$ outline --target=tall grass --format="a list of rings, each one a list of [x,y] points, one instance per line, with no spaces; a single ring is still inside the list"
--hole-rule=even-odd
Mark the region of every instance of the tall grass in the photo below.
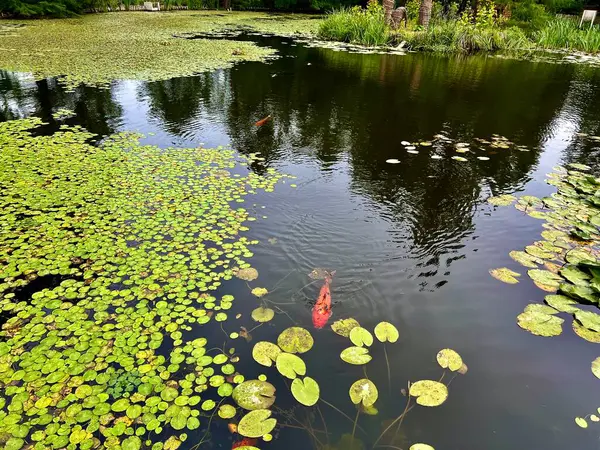
[[[364,9],[359,7],[345,8],[332,12],[320,25],[318,33],[321,38],[329,40],[333,40],[369,46],[379,46],[388,44],[390,40],[390,32],[389,27],[385,24],[383,7],[370,1],[368,8]]]
[[[411,49],[441,52],[475,53],[481,51],[490,52],[504,50],[531,49],[532,44],[523,31],[515,27],[510,28],[490,27],[480,27],[455,21],[443,21],[431,24],[427,31],[413,32],[406,32],[400,31],[398,38],[407,41]]]
[[[564,18],[557,18],[547,23],[544,27],[534,34],[534,39],[541,48],[553,49],[577,50],[589,53],[596,53],[600,52],[600,25],[595,25],[590,29],[589,24],[585,25],[580,29],[576,21]]]

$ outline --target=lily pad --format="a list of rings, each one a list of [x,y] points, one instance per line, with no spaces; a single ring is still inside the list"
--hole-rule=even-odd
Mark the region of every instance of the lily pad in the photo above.
[[[331,326],[332,330],[337,334],[344,337],[349,337],[351,330],[356,327],[359,327],[360,325],[356,319],[352,318],[345,319],[341,319],[334,322]]]
[[[578,310],[574,315],[577,320],[585,327],[591,330],[596,332],[600,332],[600,314],[589,311]]]
[[[517,322],[519,326],[535,335],[547,337],[560,335],[562,332],[562,327],[563,319],[555,316],[534,311],[528,311],[520,314],[517,318]]]
[[[522,265],[529,268],[535,268],[544,262],[538,258],[534,257],[523,251],[512,251],[508,254],[512,259],[516,261]]]
[[[268,322],[273,319],[275,313],[272,309],[264,307],[260,307],[253,310],[251,315],[253,320],[257,322],[262,322],[260,323]]]
[[[408,449],[411,450],[435,450],[434,447],[430,446],[431,445],[420,443],[416,443],[418,444],[414,444]]]
[[[584,286],[588,286],[591,276],[574,266],[571,265],[564,268],[560,271],[561,275],[572,283],[576,285]]]
[[[375,327],[374,332],[377,339],[381,342],[386,342],[395,343],[399,337],[399,333],[396,327],[392,324],[388,322],[379,322]]]
[[[229,419],[235,417],[236,413],[236,408],[231,405],[225,404],[224,404],[219,407],[218,412],[219,417],[223,419]]]
[[[291,391],[295,399],[300,403],[306,406],[313,406],[319,400],[320,392],[319,386],[315,380],[309,377],[302,378],[304,379],[296,378],[294,379],[291,385]]]
[[[281,352],[278,356],[276,362],[276,366],[278,371],[287,378],[294,379],[299,375],[304,376],[306,372],[306,366],[303,360],[297,356],[293,354]]]
[[[592,361],[591,368],[593,374],[598,378],[600,378],[600,357],[599,357]]]
[[[498,196],[492,197],[487,198],[488,203],[489,203],[495,206],[508,206],[513,203],[516,199],[516,197],[512,195],[506,194]]]
[[[580,309],[574,305],[579,305],[579,303],[572,299],[566,296],[560,295],[546,295],[545,298],[545,302],[550,306],[561,312],[564,312],[569,314],[573,314]]]
[[[234,390],[232,396],[233,400],[241,407],[248,410],[254,410],[265,409],[271,407],[275,400],[275,387],[271,384],[265,381],[255,380],[248,380],[238,385]]]
[[[582,428],[586,428],[588,427],[588,423],[587,422],[584,418],[579,417],[575,417],[575,422],[578,426]]]
[[[271,432],[275,427],[277,422],[275,418],[271,418],[272,411],[265,409],[258,409],[250,412],[243,417],[237,427],[237,432],[244,437],[253,438],[259,438]]]
[[[411,396],[416,397],[416,403],[423,406],[432,407],[438,406],[445,402],[448,396],[448,390],[446,386],[439,382],[431,380],[421,380],[414,383],[410,386],[409,393]]]
[[[351,330],[349,337],[351,341],[354,345],[358,347],[367,346],[371,346],[373,342],[373,337],[371,333],[367,330],[361,327],[356,327]]]
[[[314,341],[310,333],[306,329],[298,327],[290,327],[283,331],[278,337],[277,343],[282,350],[288,353],[304,353],[308,351],[312,348]]]
[[[276,345],[272,343],[265,341],[260,341],[255,344],[253,348],[252,355],[255,361],[262,365],[267,367],[271,367],[281,352],[281,349]]]
[[[252,281],[258,278],[258,272],[256,269],[252,268],[245,268],[243,269],[239,269],[236,271],[234,273],[236,277],[246,281]]]
[[[531,277],[539,288],[541,284],[543,290],[548,290],[553,291],[557,290],[559,286],[561,281],[563,281],[562,277],[550,271],[538,269],[533,269],[528,271],[528,275]]]
[[[574,320],[572,322],[572,328],[575,333],[580,337],[585,340],[592,343],[600,343],[600,332],[596,332],[588,329]]]
[[[493,277],[505,283],[510,284],[515,284],[519,282],[516,277],[520,277],[520,274],[509,269],[505,267],[491,270],[489,272]]]
[[[438,364],[443,368],[446,369],[446,368],[452,371],[458,371],[462,367],[463,363],[461,356],[453,349],[446,348],[438,352],[437,357]]]
[[[361,403],[366,407],[371,407],[377,401],[378,397],[378,391],[376,386],[371,380],[367,379],[360,379],[352,384],[349,390],[349,393],[351,400],[355,405]]]
[[[258,287],[257,287],[252,289],[251,293],[255,296],[259,298],[264,296],[268,294],[268,290],[266,288]]]
[[[342,351],[340,355],[341,359],[346,362],[350,364],[356,365],[360,365],[368,363],[372,358],[369,354],[367,349],[363,347],[349,347]]]

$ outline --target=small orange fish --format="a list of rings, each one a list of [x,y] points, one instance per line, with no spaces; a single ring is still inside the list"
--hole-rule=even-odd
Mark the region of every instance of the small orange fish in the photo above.
[[[271,118],[271,115],[269,115],[264,118],[260,120],[255,123],[255,126],[261,126],[268,122]]]
[[[324,327],[332,314],[331,307],[331,298],[330,285],[333,274],[331,274],[326,277],[323,285],[320,290],[318,298],[312,311],[312,319],[314,327],[319,329]]]
[[[257,445],[258,441],[257,439],[251,438],[245,438],[240,441],[234,442],[231,450],[241,447],[247,446],[251,446],[253,447]]]

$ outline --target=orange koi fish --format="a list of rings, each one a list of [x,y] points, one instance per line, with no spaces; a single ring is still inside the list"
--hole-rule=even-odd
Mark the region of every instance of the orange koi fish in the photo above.
[[[255,125],[256,126],[258,127],[263,125],[268,122],[271,118],[271,115],[269,115],[264,118],[256,122]]]
[[[257,439],[249,438],[245,438],[241,440],[233,443],[232,450],[241,447],[249,446],[250,447],[254,447],[257,445],[258,441]]]
[[[331,278],[335,272],[326,276],[324,283],[320,290],[318,298],[312,310],[312,319],[314,327],[319,329],[324,327],[332,314],[331,307],[331,298],[330,285],[332,278]]]

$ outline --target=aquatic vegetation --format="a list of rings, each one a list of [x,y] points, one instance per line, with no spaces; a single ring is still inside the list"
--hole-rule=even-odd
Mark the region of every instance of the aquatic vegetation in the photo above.
[[[229,40],[187,39],[173,36],[187,31],[208,31],[229,26],[233,23],[248,24],[255,23],[262,30],[274,27],[278,30],[283,24],[262,20],[267,15],[252,13],[232,13],[225,15],[182,11],[176,12],[147,14],[143,12],[132,12],[117,14],[86,15],[79,18],[30,21],[10,34],[0,34],[0,68],[18,72],[32,72],[36,78],[57,77],[68,86],[73,87],[81,83],[97,86],[102,86],[121,79],[162,80],[231,66],[235,62],[264,60],[275,52],[271,49],[257,46],[252,43]],[[17,22],[7,20],[8,25]]]
[[[143,442],[155,449],[175,449],[188,436],[184,431],[210,425],[201,419],[206,411],[228,418],[233,412],[225,402],[231,395],[236,402],[266,409],[274,403],[274,388],[267,383],[246,381],[235,369],[235,349],[211,349],[198,331],[226,321],[234,298],[230,295],[214,296],[209,293],[234,276],[234,268],[249,269],[250,245],[257,243],[243,236],[250,213],[243,206],[246,197],[260,190],[270,192],[282,176],[269,169],[262,177],[242,168],[250,162],[227,149],[166,149],[140,144],[137,134],[122,133],[109,137],[96,147],[89,142],[94,136],[79,127],[66,127],[51,135],[32,135],[41,121],[36,118],[0,123],[0,163],[4,169],[0,175],[0,219],[3,225],[0,235],[0,310],[10,318],[2,325],[0,348],[0,437],[16,450],[34,440],[36,448],[62,448],[70,445],[141,448]],[[24,292],[36,279],[41,288],[24,296]],[[259,421],[261,431],[271,423],[266,416]],[[247,391],[261,395],[239,400]],[[176,433],[166,440],[164,430]],[[251,431],[257,426],[246,420]]]
[[[600,179],[588,173],[589,166],[575,163],[564,167],[555,167],[546,182],[557,187],[557,192],[542,199],[530,196],[521,196],[514,205],[516,209],[545,221],[541,240],[525,248],[525,252],[513,251],[510,256],[524,267],[532,268],[526,272],[537,287],[553,294],[545,296],[545,304],[529,304],[517,318],[517,325],[535,335],[547,337],[561,335],[565,318],[559,317],[560,313],[573,315],[572,326],[573,332],[582,339],[592,343],[600,343],[600,314],[596,311],[600,302],[600,229],[600,202],[598,195],[600,191]],[[509,283],[517,281],[510,269],[504,268],[489,272],[495,277]],[[592,372],[600,379],[600,365],[597,359],[592,362]],[[575,421],[583,429],[589,425],[585,418],[578,417]]]

